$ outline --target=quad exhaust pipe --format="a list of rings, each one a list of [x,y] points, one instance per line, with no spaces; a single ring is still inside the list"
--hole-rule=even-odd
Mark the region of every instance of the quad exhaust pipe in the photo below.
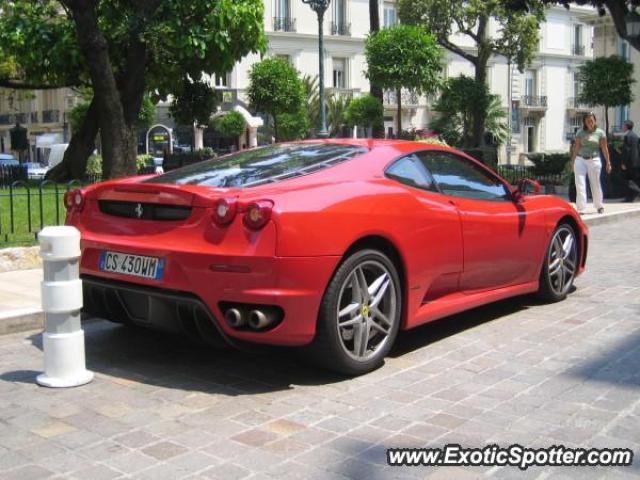
[[[260,330],[264,329],[268,327],[273,323],[275,319],[275,315],[273,313],[260,310],[256,309],[257,310],[252,310],[249,314],[249,318],[248,322],[250,327],[255,330]]]
[[[236,308],[229,308],[225,313],[225,319],[229,326],[233,328],[239,328],[243,327],[246,323],[246,319],[240,310]]]

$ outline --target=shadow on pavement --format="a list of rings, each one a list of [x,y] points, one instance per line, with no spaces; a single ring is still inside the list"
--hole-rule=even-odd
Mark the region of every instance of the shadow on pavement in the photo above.
[[[350,380],[346,377],[316,367],[304,360],[297,350],[288,348],[264,347],[258,352],[250,353],[229,349],[220,350],[194,344],[180,336],[167,334],[130,326],[124,326],[101,320],[92,320],[84,323],[87,368],[99,374],[160,387],[234,396],[262,393],[292,389],[294,385],[325,385]],[[453,316],[401,333],[390,356],[396,357],[423,347],[481,324],[526,308],[531,305],[532,299],[527,296],[496,303]],[[12,371],[0,375],[0,380],[32,383],[39,372],[27,371]],[[42,350],[42,334],[35,334],[28,338],[36,348]]]
[[[401,332],[390,355],[395,358],[464,331],[497,319],[503,316],[513,314],[539,304],[533,296],[521,296],[493,303],[434,321],[407,331]]]
[[[629,337],[596,355],[586,363],[568,370],[566,374],[585,379],[588,381],[608,383],[618,385],[626,385],[630,387],[640,389],[640,329],[634,332],[631,332]]]

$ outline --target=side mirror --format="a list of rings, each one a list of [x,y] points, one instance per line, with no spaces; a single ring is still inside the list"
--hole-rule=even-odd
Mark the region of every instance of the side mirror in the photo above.
[[[541,189],[540,184],[536,181],[528,178],[524,178],[519,180],[513,193],[514,199],[520,202],[525,195],[534,195],[539,193]]]

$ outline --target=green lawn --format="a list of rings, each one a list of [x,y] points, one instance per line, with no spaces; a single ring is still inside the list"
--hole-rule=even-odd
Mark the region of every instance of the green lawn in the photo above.
[[[8,188],[0,188],[0,248],[12,246],[31,245],[37,244],[36,235],[39,230],[45,226],[64,224],[66,212],[63,202],[64,194],[68,187],[64,185],[57,185],[50,184],[40,188],[37,183],[32,183],[25,186],[17,187],[12,189]]]

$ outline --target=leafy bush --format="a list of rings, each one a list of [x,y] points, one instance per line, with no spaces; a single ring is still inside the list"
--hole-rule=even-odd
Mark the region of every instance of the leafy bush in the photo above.
[[[102,174],[102,159],[101,155],[95,154],[97,155],[92,155],[88,158],[86,170],[86,175],[98,176]]]
[[[225,115],[215,119],[212,126],[215,131],[225,138],[237,138],[245,132],[246,124],[243,115],[236,111],[231,111]]]
[[[426,138],[420,138],[416,140],[420,143],[431,144],[429,145],[449,146],[447,142],[445,140],[438,137],[430,137]]]
[[[352,100],[346,110],[345,115],[345,120],[350,127],[356,126],[360,126],[368,128],[377,128],[383,124],[384,107],[379,99],[371,95],[366,95]]]
[[[475,116],[478,109],[485,111],[486,117],[485,126],[497,145],[504,143],[508,135],[508,131],[506,123],[507,114],[502,107],[499,96],[491,94],[487,85],[477,83],[475,79],[462,75],[447,80],[441,96],[435,104],[432,109],[440,114],[430,122],[429,128],[441,133],[442,137],[450,144],[461,147],[468,147],[474,144],[474,134],[473,129]]]
[[[539,153],[528,155],[528,159],[534,164],[534,173],[537,175],[555,175],[562,174],[564,171],[566,166],[570,159],[569,153],[560,152],[562,153],[547,153],[543,154]]]
[[[493,147],[486,147],[482,148],[472,148],[462,149],[463,152],[472,157],[478,160],[482,163],[495,170],[497,167],[498,160],[497,149]]]
[[[298,113],[293,114],[285,113],[277,115],[277,121],[279,128],[279,141],[289,141],[303,139],[308,137],[311,129],[309,115],[304,108]]]

